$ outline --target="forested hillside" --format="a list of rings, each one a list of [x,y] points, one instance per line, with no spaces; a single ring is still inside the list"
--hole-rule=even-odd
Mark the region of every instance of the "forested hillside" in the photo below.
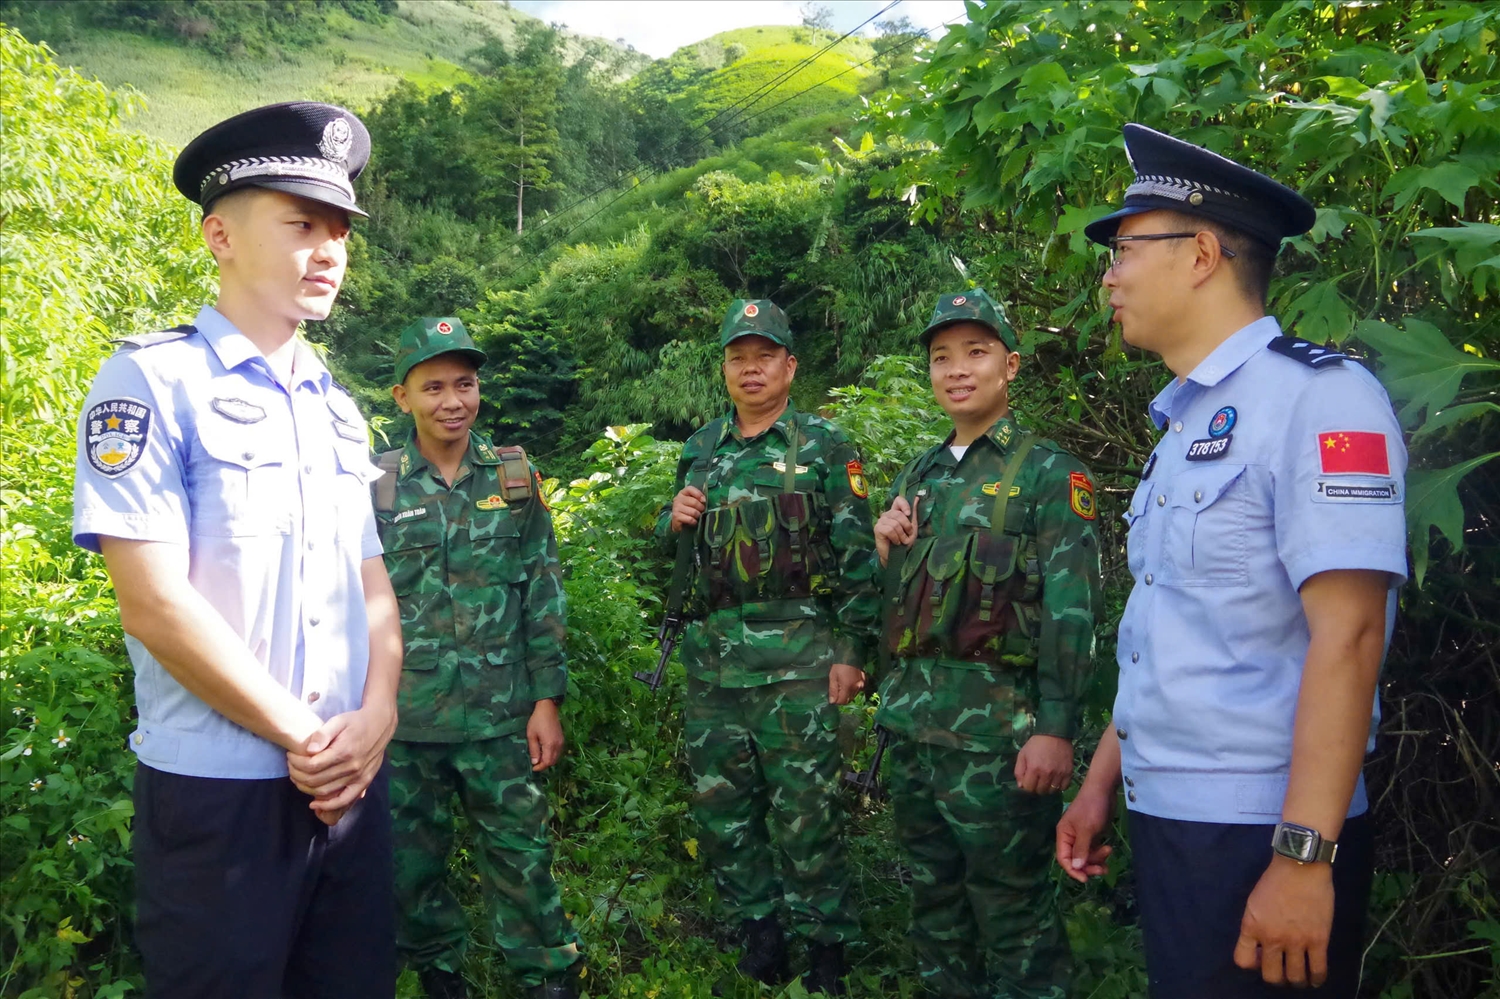
[[[678,671],[655,697],[629,678],[650,663],[667,568],[646,538],[685,435],[722,409],[716,328],[731,298],[774,297],[798,332],[797,404],[833,414],[863,449],[877,499],[900,462],[944,431],[913,343],[938,292],[981,284],[1006,302],[1023,335],[1017,410],[1085,459],[1099,475],[1108,601],[1080,766],[1105,722],[1114,689],[1113,632],[1128,586],[1118,518],[1155,438],[1144,407],[1168,375],[1160,365],[1122,346],[1099,297],[1100,253],[1081,233],[1129,183],[1118,129],[1133,120],[1206,144],[1295,184],[1320,206],[1317,227],[1284,250],[1272,290],[1275,313],[1304,336],[1358,350],[1385,381],[1410,435],[1409,515],[1414,567],[1382,685],[1384,729],[1369,772],[1380,846],[1363,996],[1389,998],[1500,996],[1500,762],[1500,544],[1495,528],[1500,458],[1500,12],[1479,3],[1133,5],[990,2],[930,41],[897,19],[866,40],[806,27],[731,31],[650,63],[618,47],[581,41],[495,5],[458,5],[422,25],[420,3],[259,4],[260,20],[185,27],[155,3],[100,3],[96,21],[3,0],[3,60],[0,93],[0,410],[3,603],[0,607],[0,996],[124,996],[140,985],[129,943],[130,682],[117,615],[101,562],[70,545],[71,421],[110,338],[183,320],[211,293],[211,265],[190,210],[167,181],[178,145],[220,116],[270,100],[338,96],[357,108],[373,133],[348,281],[330,321],[305,330],[384,436],[404,432],[388,393],[396,331],[418,315],[458,314],[489,353],[480,423],[500,441],[524,444],[544,470],[570,576],[569,755],[552,778],[564,902],[587,947],[591,996],[701,996],[732,963],[686,809]],[[866,943],[853,950],[856,996],[914,996],[901,868],[883,805],[850,799]],[[1128,852],[1109,878],[1084,890],[1061,878],[1081,997],[1145,996]],[[479,947],[469,974],[493,997],[519,993]],[[868,759],[868,706],[848,709],[844,734],[857,759]],[[255,66],[242,89],[213,92],[227,59]],[[391,38],[452,39],[419,58]],[[87,78],[144,90],[148,107]]]

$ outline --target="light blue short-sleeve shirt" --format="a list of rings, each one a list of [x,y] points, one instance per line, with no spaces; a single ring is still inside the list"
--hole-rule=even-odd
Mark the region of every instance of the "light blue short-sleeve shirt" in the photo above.
[[[81,547],[98,552],[100,536],[176,544],[188,548],[190,583],[224,619],[269,676],[325,719],[360,707],[370,650],[360,562],[381,555],[368,486],[380,474],[370,461],[365,423],[350,398],[334,384],[328,370],[305,343],[297,343],[290,385],[282,386],[257,348],[215,309],[204,307],[187,336],[118,352],[101,367],[79,417],[73,535]],[[285,751],[227,720],[182,686],[137,640],[125,639],[134,668],[139,725],[128,742],[141,761],[161,771],[192,776],[249,779],[286,776]]]
[[[1170,819],[1246,824],[1279,822],[1290,767],[1294,717],[1310,635],[1298,590],[1311,575],[1335,569],[1379,570],[1390,574],[1386,637],[1394,621],[1396,589],[1406,576],[1405,488],[1406,450],[1388,398],[1379,382],[1354,360],[1326,357],[1317,367],[1271,348],[1281,330],[1269,316],[1238,331],[1212,352],[1185,380],[1171,382],[1150,405],[1151,418],[1163,432],[1128,509],[1128,563],[1135,582],[1118,633],[1119,686],[1114,711],[1128,808]],[[1368,807],[1362,777],[1348,813],[1358,815]]]

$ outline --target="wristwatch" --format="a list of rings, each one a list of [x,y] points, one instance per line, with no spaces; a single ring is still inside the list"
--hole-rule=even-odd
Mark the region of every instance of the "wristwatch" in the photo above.
[[[1324,839],[1317,830],[1297,824],[1283,821],[1278,824],[1273,832],[1272,845],[1274,852],[1302,864],[1320,862],[1333,863],[1337,854],[1338,844]]]

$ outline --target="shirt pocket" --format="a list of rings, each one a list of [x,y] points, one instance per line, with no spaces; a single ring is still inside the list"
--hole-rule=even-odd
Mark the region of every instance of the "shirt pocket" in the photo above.
[[[197,442],[188,471],[192,509],[192,533],[200,536],[223,537],[259,536],[291,533],[291,505],[301,498],[300,490],[284,457],[281,443],[267,421],[248,425],[225,420],[208,420],[197,425]]]
[[[1148,479],[1142,481],[1137,487],[1130,503],[1122,517],[1128,525],[1127,536],[1127,564],[1132,575],[1138,577],[1144,573],[1147,547],[1147,537],[1150,519],[1147,514],[1154,483]]]
[[[1186,586],[1236,586],[1248,584],[1247,501],[1243,465],[1217,465],[1209,468],[1187,470],[1172,480],[1168,503],[1162,571],[1163,582]]]
[[[338,536],[340,540],[357,544],[365,529],[372,509],[371,486],[383,473],[371,461],[368,449],[362,437],[358,440],[345,436],[350,426],[335,421],[333,443],[336,465],[338,472],[335,491]]]
[[[440,604],[445,598],[445,576],[442,541],[444,527],[439,519],[410,519],[397,525],[384,521],[380,527],[385,564],[400,607],[402,628],[408,642],[419,636],[441,609]],[[435,669],[438,657],[434,655],[407,655],[404,669]]]
[[[529,579],[521,548],[517,518],[507,509],[481,513],[480,518],[470,522],[468,550],[464,565],[455,564],[449,581],[463,601],[473,605],[466,611],[474,616],[473,633],[485,647],[489,664],[497,666],[525,661],[526,655],[526,631],[523,611]]]

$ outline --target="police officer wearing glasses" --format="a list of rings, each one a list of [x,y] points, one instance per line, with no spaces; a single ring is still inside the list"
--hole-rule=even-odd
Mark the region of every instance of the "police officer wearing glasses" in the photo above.
[[[1319,986],[1318,995],[1353,998],[1358,987],[1363,914],[1370,887],[1372,839],[1361,767],[1376,719],[1376,684],[1406,568],[1403,502],[1406,453],[1387,395],[1374,377],[1345,355],[1285,334],[1264,307],[1279,242],[1313,226],[1315,209],[1294,190],[1200,147],[1130,123],[1123,134],[1135,175],[1122,208],[1085,229],[1112,253],[1103,283],[1126,342],[1160,356],[1174,376],[1149,406],[1161,434],[1128,509],[1128,563],[1135,582],[1118,633],[1119,688],[1112,719],[1078,795],[1057,826],[1057,860],[1075,881],[1103,873],[1111,847],[1101,844],[1118,788],[1124,786],[1152,999],[1236,999],[1285,995],[1284,986]]]

